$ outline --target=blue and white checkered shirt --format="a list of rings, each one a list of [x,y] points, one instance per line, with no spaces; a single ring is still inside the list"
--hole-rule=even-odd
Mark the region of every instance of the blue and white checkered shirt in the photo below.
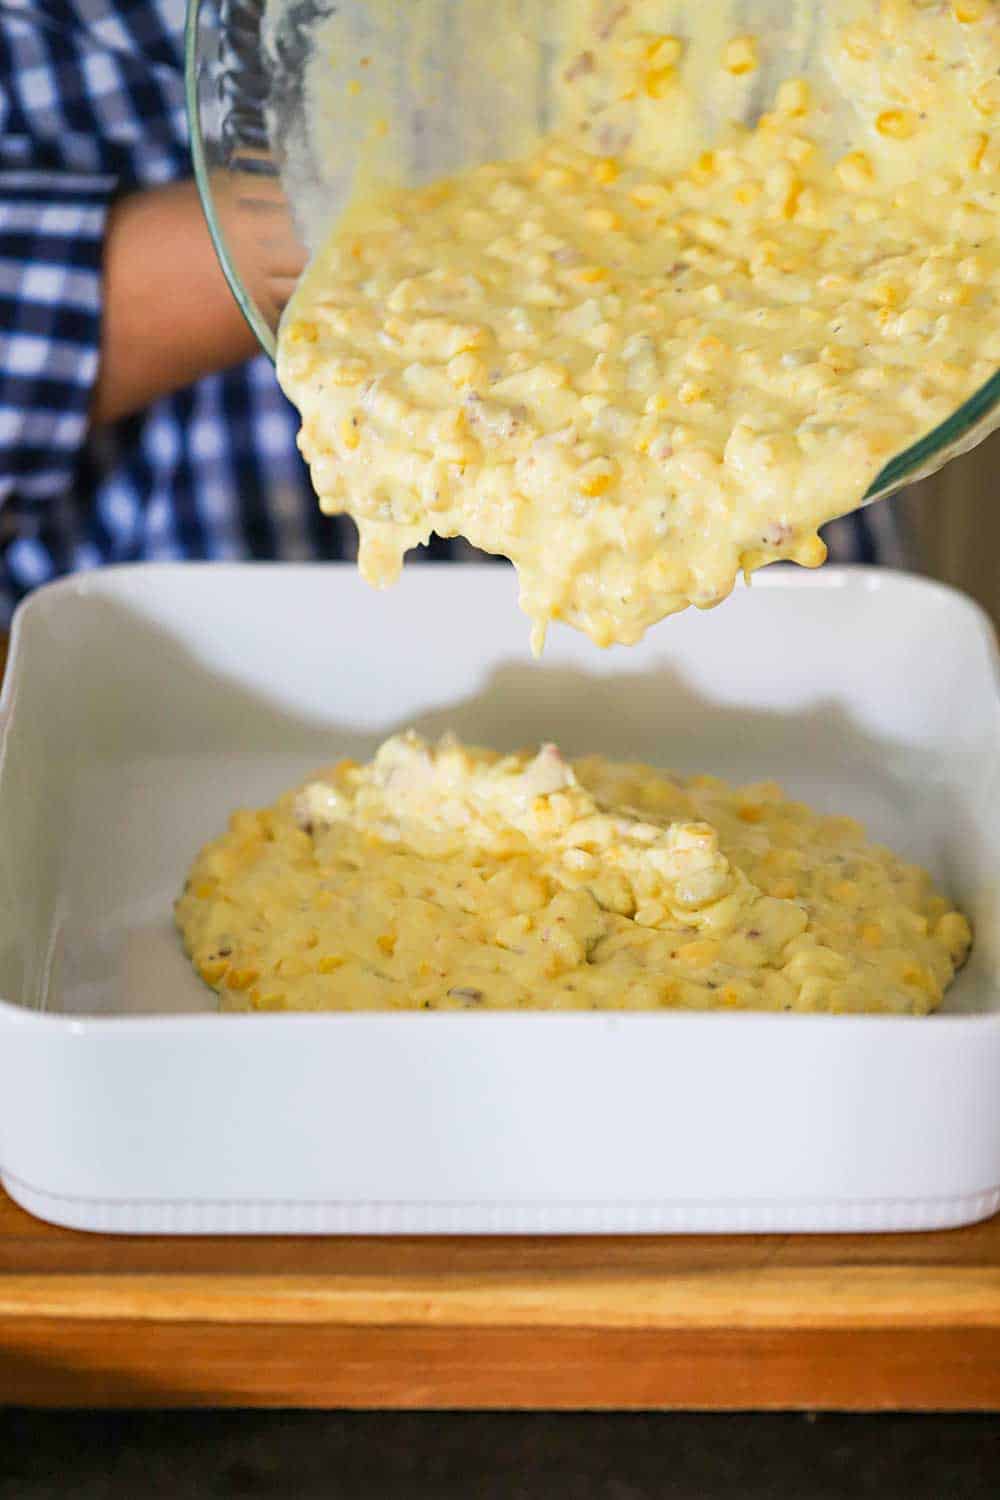
[[[92,430],[87,419],[99,355],[102,247],[107,211],[116,195],[190,176],[182,71],[183,0],[0,0],[0,628],[24,593],[57,575],[111,561],[188,558],[351,558],[356,548],[352,522],[321,516],[294,441],[298,423],[265,357],[199,383],[107,428]],[[884,505],[834,525],[826,534],[831,554],[844,559],[898,561],[900,543],[892,510]],[[470,550],[436,540],[429,556]]]

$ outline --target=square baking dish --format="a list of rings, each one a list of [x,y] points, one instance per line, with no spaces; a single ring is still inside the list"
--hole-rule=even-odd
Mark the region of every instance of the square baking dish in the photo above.
[[[6,1191],[42,1218],[80,1228],[128,1232],[600,1232],[873,1230],[935,1228],[984,1218],[1000,1207],[1000,751],[996,644],[986,619],[970,600],[940,585],[887,571],[771,568],[717,611],[668,619],[638,647],[599,652],[580,635],[555,627],[542,662],[531,661],[512,569],[496,565],[410,566],[398,587],[378,595],[345,566],[184,564],[107,569],[41,589],[17,615],[0,717],[0,1160]],[[194,853],[237,806],[259,804],[338,755],[367,756],[384,735],[407,725],[508,749],[551,737],[572,753],[592,751],[745,781],[773,777],[815,806],[861,816],[873,836],[926,865],[975,922],[975,951],[939,1014],[929,1018],[677,1013],[223,1015],[189,968],[173,931],[171,907]]]

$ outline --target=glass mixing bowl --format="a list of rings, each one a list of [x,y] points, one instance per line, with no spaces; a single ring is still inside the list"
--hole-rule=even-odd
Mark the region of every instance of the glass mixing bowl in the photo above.
[[[232,292],[266,352],[273,358],[279,319],[301,269],[347,200],[371,122],[344,103],[359,87],[343,59],[364,56],[377,74],[389,114],[380,123],[383,158],[404,169],[404,181],[420,183],[467,165],[517,154],[548,124],[559,44],[551,29],[555,9],[544,0],[188,0],[186,51],[187,103],[195,173],[210,232]],[[864,498],[866,504],[932,473],[1000,427],[1000,371],[943,422],[884,466]],[[764,107],[782,77],[810,75],[810,32],[797,40],[788,30],[789,0],[750,0],[740,5],[741,28],[757,33],[762,59],[747,117]],[[476,55],[504,59],[499,69],[471,69],[473,35]],[[705,100],[705,129],[712,131],[711,100]],[[316,89],[316,63],[330,87]]]

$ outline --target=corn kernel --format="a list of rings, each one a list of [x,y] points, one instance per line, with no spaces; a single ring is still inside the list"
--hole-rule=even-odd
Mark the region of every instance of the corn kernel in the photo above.
[[[643,90],[647,97],[657,100],[662,99],[674,84],[677,77],[676,71],[672,66],[654,68],[646,72],[643,78]]]
[[[990,8],[990,0],[952,0],[951,10],[954,18],[959,24],[973,24],[985,18]]]
[[[719,941],[712,939],[700,939],[683,944],[677,950],[677,958],[684,963],[696,967],[704,967],[714,962],[718,955],[719,949]]]
[[[770,894],[777,899],[794,899],[798,894],[798,888],[795,882],[787,878],[775,881],[771,887]]]
[[[747,180],[737,185],[733,195],[736,202],[741,206],[748,206],[759,198],[762,190],[760,184],[754,180]]]
[[[326,377],[330,383],[338,387],[350,387],[360,384],[370,373],[369,368],[365,361],[355,358],[331,360],[327,368]]]
[[[281,958],[275,966],[275,973],[280,974],[282,978],[288,978],[295,979],[304,977],[312,972],[312,967],[310,963],[297,955],[291,954]]]
[[[683,47],[679,38],[673,35],[664,35],[653,39],[646,44],[644,55],[646,61],[658,67],[670,66],[678,62],[682,54]]]
[[[255,990],[250,997],[254,1009],[266,1011],[277,1011],[285,1008],[285,995],[283,991],[273,990],[266,992]]]
[[[796,179],[792,183],[779,205],[781,216],[787,220],[794,218],[798,210],[803,192],[805,187],[800,180]]]
[[[682,382],[677,391],[677,398],[683,405],[692,405],[703,399],[706,394],[706,386],[697,382],[687,380]]]
[[[994,77],[989,79],[978,87],[971,96],[971,103],[977,112],[985,116],[992,116],[1000,111],[1000,78]]]
[[[811,160],[816,155],[816,147],[814,143],[802,137],[794,136],[788,140],[786,148],[787,157],[795,166],[800,166]]]
[[[583,476],[580,482],[580,489],[583,494],[589,497],[596,497],[606,493],[613,483],[613,474],[606,469]]]
[[[775,107],[779,113],[792,117],[799,117],[805,114],[810,106],[810,91],[807,82],[802,79],[787,79],[779,86],[775,99]]]
[[[751,274],[755,276],[766,270],[772,269],[777,265],[778,246],[770,241],[765,241],[753,249],[748,262]]]
[[[870,60],[874,55],[877,45],[877,40],[871,28],[864,23],[859,23],[845,29],[841,38],[844,51],[853,59],[859,61]]]
[[[938,296],[939,302],[946,306],[959,307],[969,306],[975,298],[975,292],[972,286],[965,285],[954,285],[944,288]]]
[[[660,987],[658,999],[659,1005],[664,1008],[673,1008],[680,1004],[682,997],[682,986],[675,981],[666,981]]]
[[[601,184],[608,184],[614,182],[620,174],[620,165],[614,158],[608,157],[598,158],[593,167],[592,172],[594,180]]]
[[[860,894],[859,888],[856,882],[849,880],[843,880],[836,883],[832,888],[832,894],[837,901],[847,904],[855,902]]]
[[[358,416],[344,418],[340,425],[340,437],[343,447],[352,451],[358,449],[361,439],[360,424]]]
[[[873,183],[875,175],[871,161],[867,154],[860,150],[846,154],[837,164],[835,170],[842,185],[852,191],[862,191]]]
[[[811,187],[805,186],[798,192],[796,201],[795,214],[802,221],[811,224],[816,224],[822,218],[822,201],[819,194]]]
[[[192,889],[192,893],[195,898],[201,900],[207,900],[212,898],[216,893],[218,889],[218,882],[214,880],[204,880],[196,883]]]
[[[794,554],[794,560],[801,565],[807,567],[819,567],[826,560],[827,548],[817,534],[801,543]]]
[[[260,969],[254,966],[232,967],[226,976],[226,985],[228,989],[240,991],[248,988],[260,978]]]
[[[593,265],[578,268],[571,273],[571,279],[579,283],[590,285],[599,283],[608,279],[609,271],[605,267]]]
[[[752,36],[741,36],[732,39],[727,45],[723,54],[723,66],[729,73],[738,76],[754,71],[758,65],[758,59],[756,39]]]
[[[966,159],[969,170],[978,171],[982,165],[986,150],[989,143],[989,136],[981,133],[974,136],[970,144]]]
[[[759,804],[742,804],[738,810],[738,817],[743,821],[747,823],[754,824],[760,822],[763,815],[763,810]]]
[[[693,181],[700,183],[704,183],[710,180],[717,174],[718,168],[716,153],[710,150],[706,150],[699,155],[690,170],[690,175]]]
[[[299,321],[291,325],[285,336],[287,342],[296,343],[304,342],[315,343],[319,336],[317,327],[314,323]]]
[[[486,364],[480,357],[468,351],[456,355],[449,361],[446,367],[448,378],[454,386],[458,387],[486,385],[488,379],[488,369]]]
[[[884,936],[882,926],[876,922],[868,922],[863,925],[860,932],[861,941],[864,946],[871,949],[876,949],[882,946]]]
[[[207,878],[225,879],[233,873],[236,863],[234,856],[234,851],[228,848],[216,848],[202,855],[200,864],[206,873]]]
[[[912,23],[912,13],[914,6],[914,0],[880,0],[879,6],[880,14],[880,28],[883,37],[889,40],[897,40],[905,36],[907,27]]]
[[[376,945],[381,953],[387,956],[392,956],[395,952],[397,941],[395,934],[389,933],[381,933],[376,938]]]
[[[214,985],[221,981],[229,968],[229,960],[222,958],[214,958],[201,961],[198,965],[198,971],[207,984]]]
[[[713,334],[707,334],[701,338],[686,352],[686,362],[692,367],[700,371],[708,371],[716,367],[731,354],[730,346]]]
[[[938,920],[935,929],[935,936],[941,941],[945,943],[953,957],[963,956],[967,950],[971,937],[968,923],[961,913],[953,911],[945,914]]]
[[[604,207],[588,209],[585,215],[586,221],[591,227],[601,230],[620,230],[623,226],[623,221],[620,214],[611,209]]]
[[[918,123],[917,116],[911,109],[891,109],[880,112],[875,121],[875,127],[879,134],[886,138],[901,140],[911,138],[916,131]]]
[[[260,837],[261,827],[257,812],[241,809],[232,814],[229,820],[229,828],[231,832],[242,838],[255,840]]]
[[[819,358],[822,363],[836,374],[842,374],[849,373],[856,368],[856,359],[850,350],[839,346],[827,345],[821,349]]]
[[[316,967],[317,973],[324,975],[331,974],[344,965],[347,961],[344,956],[337,954],[328,954],[319,958]]]
[[[669,200],[670,195],[668,189],[661,184],[649,183],[637,185],[629,191],[628,197],[637,207],[648,209],[665,205]]]

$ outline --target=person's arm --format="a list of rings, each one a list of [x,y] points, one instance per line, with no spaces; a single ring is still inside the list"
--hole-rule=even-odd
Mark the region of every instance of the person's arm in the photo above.
[[[253,351],[253,342],[216,263],[193,185],[132,191],[132,183],[166,181],[184,167],[184,143],[176,124],[180,83],[170,25],[154,1],[133,6],[125,18],[110,0],[96,0],[82,8],[0,6],[0,93],[4,103],[0,150],[0,507],[17,502],[16,545],[30,551],[47,507],[71,495],[93,426],[127,414],[207,370],[231,364]],[[43,581],[45,562],[42,557],[26,559],[21,572]]]
[[[98,425],[118,420],[209,373],[219,371],[253,355],[258,345],[227,285],[212,244],[194,182],[184,182],[133,193],[112,203],[104,232],[102,315],[98,368],[90,409],[91,422]]]
[[[93,427],[130,413],[203,373],[224,368],[254,352],[254,343],[217,264],[192,183],[161,188],[188,168],[187,146],[178,119],[182,91],[172,17],[158,0],[138,0],[124,11],[110,0],[88,0],[86,7],[6,6],[0,1],[0,325],[0,508],[17,503],[16,546],[32,552],[34,530],[43,525],[47,508],[73,494]],[[42,582],[48,563],[32,553],[21,570]]]

